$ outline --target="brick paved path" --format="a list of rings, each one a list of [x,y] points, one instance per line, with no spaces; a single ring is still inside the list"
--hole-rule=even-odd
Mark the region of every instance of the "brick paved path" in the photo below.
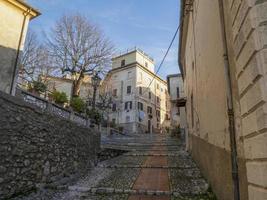
[[[84,177],[77,182],[69,186],[59,187],[63,190],[47,190],[43,191],[43,199],[33,195],[25,199],[60,200],[126,200],[183,200],[212,199],[206,191],[208,187],[206,182],[202,177],[200,171],[192,160],[188,153],[183,150],[183,145],[180,144],[178,140],[167,136],[157,135],[139,135],[138,137],[116,136],[109,138],[103,138],[103,148],[118,149],[129,151],[120,156],[101,162]]]

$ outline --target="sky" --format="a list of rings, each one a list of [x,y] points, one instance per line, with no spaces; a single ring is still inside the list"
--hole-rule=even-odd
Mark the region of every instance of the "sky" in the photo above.
[[[179,22],[179,16],[180,0],[27,0],[27,2],[43,14],[31,21],[30,28],[37,33],[41,40],[43,36],[43,32],[49,32],[50,29],[61,16],[73,13],[79,13],[87,17],[91,21],[99,26],[114,45],[118,52],[137,47],[143,50],[155,60],[156,71],[171,41]],[[178,35],[158,75],[164,79],[169,74],[179,73],[178,60]]]

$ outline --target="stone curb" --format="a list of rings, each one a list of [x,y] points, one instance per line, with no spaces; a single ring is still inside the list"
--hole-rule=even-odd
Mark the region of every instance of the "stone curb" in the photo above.
[[[184,194],[180,193],[182,192],[174,191],[167,191],[151,190],[147,190],[139,189],[141,190],[128,189],[124,189],[106,188],[101,187],[99,188],[90,188],[84,187],[70,186],[69,185],[68,190],[73,191],[75,191],[83,193],[102,194],[121,194],[138,195],[157,196],[172,196],[179,197]]]

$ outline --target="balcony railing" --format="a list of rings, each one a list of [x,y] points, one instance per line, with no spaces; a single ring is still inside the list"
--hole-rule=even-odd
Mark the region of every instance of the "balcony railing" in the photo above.
[[[75,123],[86,127],[90,127],[90,119],[78,113],[73,112],[72,110],[68,109],[56,104],[49,101],[45,99],[30,93],[26,91],[19,88],[18,88],[16,92],[17,93],[16,95],[24,100],[24,101],[29,103],[38,107],[44,111],[48,112],[56,116],[64,118],[71,121]]]

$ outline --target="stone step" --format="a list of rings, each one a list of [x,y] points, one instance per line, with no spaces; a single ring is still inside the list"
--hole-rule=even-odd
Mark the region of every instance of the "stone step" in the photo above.
[[[160,154],[154,153],[156,154],[151,153],[153,154],[149,153],[128,153],[121,155],[124,156],[165,156],[170,157],[177,156],[181,156],[181,154],[170,153],[168,154],[169,153],[165,154],[162,154],[158,153]]]
[[[102,168],[150,168],[167,169],[194,169],[198,168],[194,166],[190,167],[186,167],[172,166],[167,166],[169,165],[163,166],[157,166],[141,165],[120,165],[116,164],[112,165],[99,164],[98,166],[97,164],[97,167]]]
[[[138,195],[159,196],[172,196],[176,197],[187,196],[191,196],[195,194],[187,194],[182,191],[167,191],[153,190],[137,189],[139,190],[131,189],[120,189],[114,188],[96,187],[91,187],[73,186],[69,186],[65,188],[69,190],[69,191],[73,191],[82,193],[93,194],[111,194],[109,195],[115,194],[119,194]]]

